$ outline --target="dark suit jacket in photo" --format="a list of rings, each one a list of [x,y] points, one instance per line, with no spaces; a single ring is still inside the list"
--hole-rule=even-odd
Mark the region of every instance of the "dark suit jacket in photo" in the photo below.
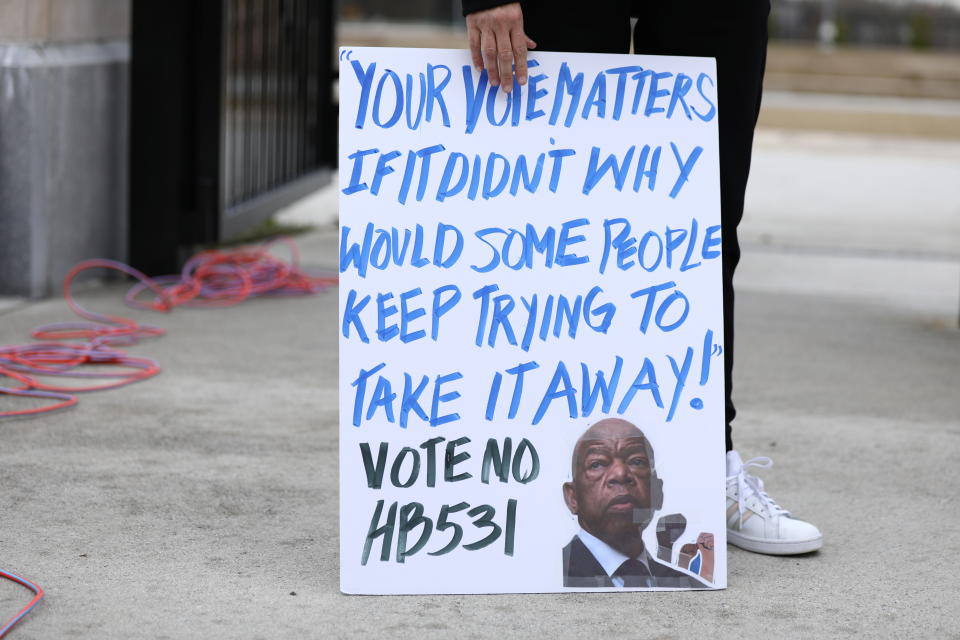
[[[615,588],[613,582],[593,555],[576,534],[563,549],[563,571],[565,587],[594,588]],[[673,588],[709,588],[706,584],[696,578],[672,568],[649,557],[649,566],[652,577],[650,587]]]

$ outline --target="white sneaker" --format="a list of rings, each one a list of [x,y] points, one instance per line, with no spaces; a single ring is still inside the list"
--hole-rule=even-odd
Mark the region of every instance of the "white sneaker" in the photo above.
[[[727,535],[729,543],[748,551],[774,555],[790,555],[812,552],[822,547],[822,535],[814,525],[792,517],[789,511],[782,508],[765,492],[762,480],[745,472],[748,467],[768,468],[772,466],[772,459],[765,457],[757,457],[744,462],[736,451],[729,451],[727,455]]]

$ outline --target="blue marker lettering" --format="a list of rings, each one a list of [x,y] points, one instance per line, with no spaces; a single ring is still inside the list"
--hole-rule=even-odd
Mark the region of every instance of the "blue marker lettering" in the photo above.
[[[365,156],[380,152],[375,148],[370,149],[358,150],[348,156],[348,159],[353,160],[350,182],[347,187],[341,191],[346,195],[350,195],[368,188],[366,183],[361,183],[363,158]]]
[[[374,227],[372,223],[368,223],[365,229],[364,238],[362,244],[355,243],[351,244],[346,241],[352,229],[348,226],[342,226],[341,231],[339,271],[342,274],[352,264],[356,267],[359,277],[363,278],[365,277],[369,260],[371,242]]]
[[[716,107],[709,97],[705,94],[703,84],[705,80],[709,81],[711,87],[715,87],[715,84],[712,78],[706,73],[702,73],[698,76],[697,83],[697,89],[699,94],[709,106],[711,108],[705,114],[701,114],[695,107],[691,106],[691,110],[704,122],[709,122],[716,114]]]
[[[690,173],[703,150],[701,146],[696,146],[684,162],[677,147],[672,141],[671,147],[680,170],[680,174],[677,179],[669,195],[672,198],[676,198],[684,184],[688,181]]]
[[[644,358],[644,362],[640,370],[621,402],[617,411],[621,414],[625,413],[632,401],[638,391],[643,390],[649,390],[656,405],[660,408],[664,406],[660,395],[654,366],[649,358]]]
[[[527,103],[525,119],[529,121],[545,116],[545,111],[536,108],[536,101],[548,94],[548,90],[537,87],[538,83],[548,78],[545,74],[540,74],[529,76],[527,86]],[[528,60],[528,69],[540,66],[537,60]]]
[[[605,303],[594,309],[593,304],[596,296],[603,292],[602,288],[598,286],[594,286],[590,290],[584,300],[584,316],[586,324],[595,331],[601,333],[606,333],[611,323],[616,311],[615,305],[611,302]],[[590,319],[594,316],[603,316],[599,324],[593,324]]]
[[[522,179],[524,185],[524,189],[531,193],[535,193],[538,187],[542,174],[546,153],[541,153],[538,157],[537,162],[531,178],[527,166],[527,160],[525,155],[519,155],[516,161],[510,188],[511,195],[516,195]]]
[[[605,272],[611,249],[620,246],[624,243],[630,232],[630,223],[624,218],[616,218],[604,220],[604,246],[599,267],[599,273],[602,274]],[[612,236],[611,229],[612,225],[620,225],[621,229],[616,236]]]
[[[636,85],[632,105],[631,112],[632,116],[637,114],[640,106],[641,98],[646,81],[647,78],[652,76],[654,72],[651,70],[642,70],[632,76],[632,79],[636,80],[637,84]]]
[[[596,108],[598,118],[604,118],[606,110],[606,77],[603,73],[599,73],[595,78],[582,110],[581,117],[585,120],[589,118],[591,108]]]
[[[378,325],[377,334],[380,341],[384,342],[388,341],[394,337],[399,333],[399,329],[396,324],[386,325],[386,319],[397,313],[397,307],[394,305],[386,305],[385,303],[393,298],[393,293],[388,293],[377,294]]]
[[[673,75],[671,72],[662,72],[660,73],[655,73],[651,76],[646,105],[644,111],[644,115],[648,117],[654,114],[664,112],[664,108],[655,106],[658,99],[669,95],[669,90],[658,88],[659,81],[667,79]]]
[[[363,68],[359,61],[352,59],[351,64],[361,88],[360,98],[358,102],[358,109],[355,123],[355,127],[359,129],[363,128],[367,111],[374,72],[376,68],[376,63],[371,63],[367,69]]]
[[[687,75],[682,73],[678,73],[675,78],[674,85],[667,113],[667,119],[671,118],[678,102],[681,105],[688,120],[692,120],[691,112],[683,97],[691,90],[694,81]]]
[[[570,245],[576,244],[584,241],[585,237],[581,235],[570,236],[569,234],[571,229],[589,224],[588,218],[581,218],[567,221],[562,224],[557,249],[556,264],[560,266],[570,266],[585,263],[589,261],[588,256],[578,256],[575,254],[566,254]]]
[[[432,121],[434,104],[438,106],[441,112],[443,126],[447,127],[451,127],[449,116],[442,93],[443,89],[447,86],[451,78],[452,74],[451,70],[446,65],[439,65],[427,64],[427,91],[428,95],[426,111],[426,117],[427,121]],[[441,71],[445,72],[445,76],[437,83],[436,71]]]
[[[385,363],[382,362],[370,370],[361,369],[356,379],[350,385],[357,388],[354,401],[353,418],[352,424],[356,427],[360,427],[362,415],[362,409],[364,401],[367,379],[381,369],[385,367]]]
[[[426,423],[429,419],[419,402],[419,399],[430,379],[425,375],[421,376],[421,380],[415,388],[412,385],[412,378],[409,373],[404,373],[404,386],[401,398],[399,426],[406,429],[408,422],[408,416],[411,410]]]
[[[573,149],[552,149],[547,153],[553,160],[551,175],[549,186],[550,191],[555,193],[558,185],[562,169],[563,158],[577,154]]]
[[[612,405],[622,370],[623,360],[621,356],[616,356],[614,367],[608,384],[603,370],[599,369],[595,372],[595,384],[591,386],[589,369],[585,363],[581,363],[582,383],[581,416],[586,417],[592,413],[598,399],[603,398],[601,407],[602,413],[609,413]]]
[[[550,125],[555,125],[559,117],[565,95],[570,95],[570,100],[564,126],[570,128],[578,107],[582,91],[584,79],[584,75],[581,71],[572,77],[568,64],[564,62],[560,67],[553,106],[549,121]]]
[[[482,197],[486,199],[499,195],[507,185],[510,177],[510,168],[509,163],[505,157],[497,153],[491,152],[488,157],[484,176]],[[493,184],[493,176],[496,169],[497,160],[502,163],[502,168],[500,176],[495,186]]]
[[[683,389],[690,370],[693,354],[693,348],[687,347],[684,358],[683,365],[679,368],[673,356],[667,355],[667,356],[676,379],[676,384],[671,403],[666,420],[668,422],[672,421]]]
[[[485,228],[475,232],[475,236],[485,244],[492,249],[492,255],[490,260],[486,265],[479,267],[475,265],[471,265],[471,269],[481,273],[485,273],[490,271],[498,266],[500,262],[500,254],[496,247],[487,240],[485,236],[497,233],[506,235],[505,230],[498,228]]]
[[[482,346],[483,336],[487,321],[487,316],[489,312],[490,294],[500,289],[496,284],[491,284],[483,287],[473,293],[473,298],[481,300],[481,309],[478,320],[475,341],[475,345],[479,347]]]
[[[629,171],[631,161],[635,150],[635,146],[631,146],[624,157],[622,163],[618,164],[616,155],[611,153],[598,167],[598,162],[600,151],[599,147],[593,146],[582,191],[584,195],[588,195],[607,171],[612,171],[614,178],[614,185],[617,191],[621,191]]]
[[[459,193],[466,185],[469,172],[469,161],[465,154],[457,152],[452,152],[448,157],[436,196],[437,201],[442,202],[447,198],[451,197]],[[455,185],[450,186],[452,176],[458,163],[461,164],[459,176]]]
[[[387,175],[394,173],[395,171],[392,167],[388,166],[388,163],[402,154],[398,151],[394,150],[379,156],[370,191],[374,195],[378,195],[380,190],[382,179]]]
[[[505,370],[507,373],[515,376],[514,386],[508,416],[509,419],[514,419],[517,414],[522,396],[524,375],[527,372],[539,368],[539,364],[535,361],[530,361]]]
[[[402,84],[399,78],[395,72],[391,70],[385,70],[378,83],[375,95],[372,113],[373,120],[375,124],[383,128],[389,128],[395,125],[399,120],[402,114],[403,108],[402,96],[403,94]],[[392,80],[394,89],[395,105],[394,110],[390,117],[385,122],[381,121],[380,112],[380,104],[384,86],[388,78]]]
[[[721,251],[712,249],[712,247],[720,245],[722,240],[718,235],[721,231],[721,225],[712,225],[706,229],[701,255],[703,259],[714,259],[721,256]]]
[[[420,82],[419,103],[416,113],[416,119],[411,122],[411,116],[413,112],[412,103],[413,93],[413,78],[411,74],[407,74],[406,79],[406,94],[405,98],[406,112],[406,122],[409,129],[413,130],[418,128],[423,116],[426,97],[426,79],[423,73],[419,73],[419,78]]]
[[[617,121],[620,119],[623,107],[627,78],[627,74],[643,71],[642,67],[633,65],[634,66],[627,66],[607,69],[605,73],[617,76],[617,83],[612,118]]]
[[[576,391],[572,384],[567,370],[563,361],[558,361],[557,367],[548,387],[547,391],[544,395],[532,421],[533,426],[539,424],[553,400],[565,397],[568,404],[569,418],[577,418]]]
[[[644,145],[639,156],[633,188],[634,192],[638,192],[644,177],[647,178],[648,191],[653,191],[655,187],[661,151],[661,147],[657,146],[654,150],[652,158],[650,162],[649,168],[647,168],[647,160],[649,155],[650,149],[649,145]]]
[[[690,240],[687,244],[687,249],[685,253],[683,261],[680,268],[681,272],[700,266],[700,262],[691,263],[690,260],[693,254],[695,247],[698,234],[698,222],[695,217],[691,221]]]
[[[350,325],[355,326],[359,339],[364,343],[369,343],[369,339],[363,325],[360,317],[360,313],[371,299],[371,295],[365,295],[357,305],[357,291],[350,288],[344,311],[342,322],[342,335],[346,338],[350,339]]]
[[[454,226],[443,223],[438,223],[437,230],[437,236],[434,255],[433,264],[442,268],[448,268],[454,265],[461,255],[464,245],[464,240],[462,232]],[[455,242],[454,247],[448,256],[444,258],[444,249],[446,242],[446,237],[448,232],[452,232],[455,237]]]
[[[443,394],[441,390],[442,385],[463,378],[463,375],[459,372],[454,372],[449,374],[441,376],[437,376],[435,383],[430,418],[430,426],[433,427],[461,419],[459,413],[452,413],[444,415],[438,415],[440,403],[449,403],[462,395],[457,391],[453,391]]]
[[[412,333],[409,332],[409,324],[418,318],[426,315],[426,311],[423,307],[418,307],[412,310],[408,310],[408,301],[412,298],[419,296],[422,292],[420,288],[414,288],[400,294],[400,315],[401,321],[399,334],[402,343],[408,343],[419,339],[425,337],[426,331],[422,329],[416,331]]]
[[[466,105],[466,123],[465,134],[473,133],[480,115],[483,104],[483,98],[486,92],[488,80],[486,70],[480,72],[476,88],[473,83],[473,71],[471,65],[463,65],[462,72],[464,82]]]
[[[440,318],[452,309],[461,300],[461,293],[459,289],[456,285],[450,284],[441,286],[433,291],[432,319],[431,332],[431,339],[436,341],[438,337]],[[443,300],[443,295],[449,292],[451,295],[445,300]]]

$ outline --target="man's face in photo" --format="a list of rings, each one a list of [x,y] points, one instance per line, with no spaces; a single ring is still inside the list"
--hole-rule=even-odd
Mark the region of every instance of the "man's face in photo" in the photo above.
[[[639,539],[641,531],[648,525],[652,517],[650,483],[654,463],[649,444],[639,429],[630,423],[619,419],[608,419],[593,425],[580,439],[575,448],[573,462],[573,481],[564,484],[564,498],[572,513],[576,514],[581,525],[585,530],[618,549],[618,542],[627,539]]]

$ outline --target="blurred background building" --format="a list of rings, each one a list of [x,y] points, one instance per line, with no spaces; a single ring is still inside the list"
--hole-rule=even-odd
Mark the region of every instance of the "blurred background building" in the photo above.
[[[0,0],[0,295],[45,296],[56,290],[69,266],[86,257],[110,257],[128,261],[152,274],[172,271],[195,246],[233,238],[328,181],[336,160],[336,45],[463,48],[465,40],[459,0],[62,0]],[[926,2],[863,0],[776,0],[770,17],[771,39],[761,126],[960,140],[960,0]]]

